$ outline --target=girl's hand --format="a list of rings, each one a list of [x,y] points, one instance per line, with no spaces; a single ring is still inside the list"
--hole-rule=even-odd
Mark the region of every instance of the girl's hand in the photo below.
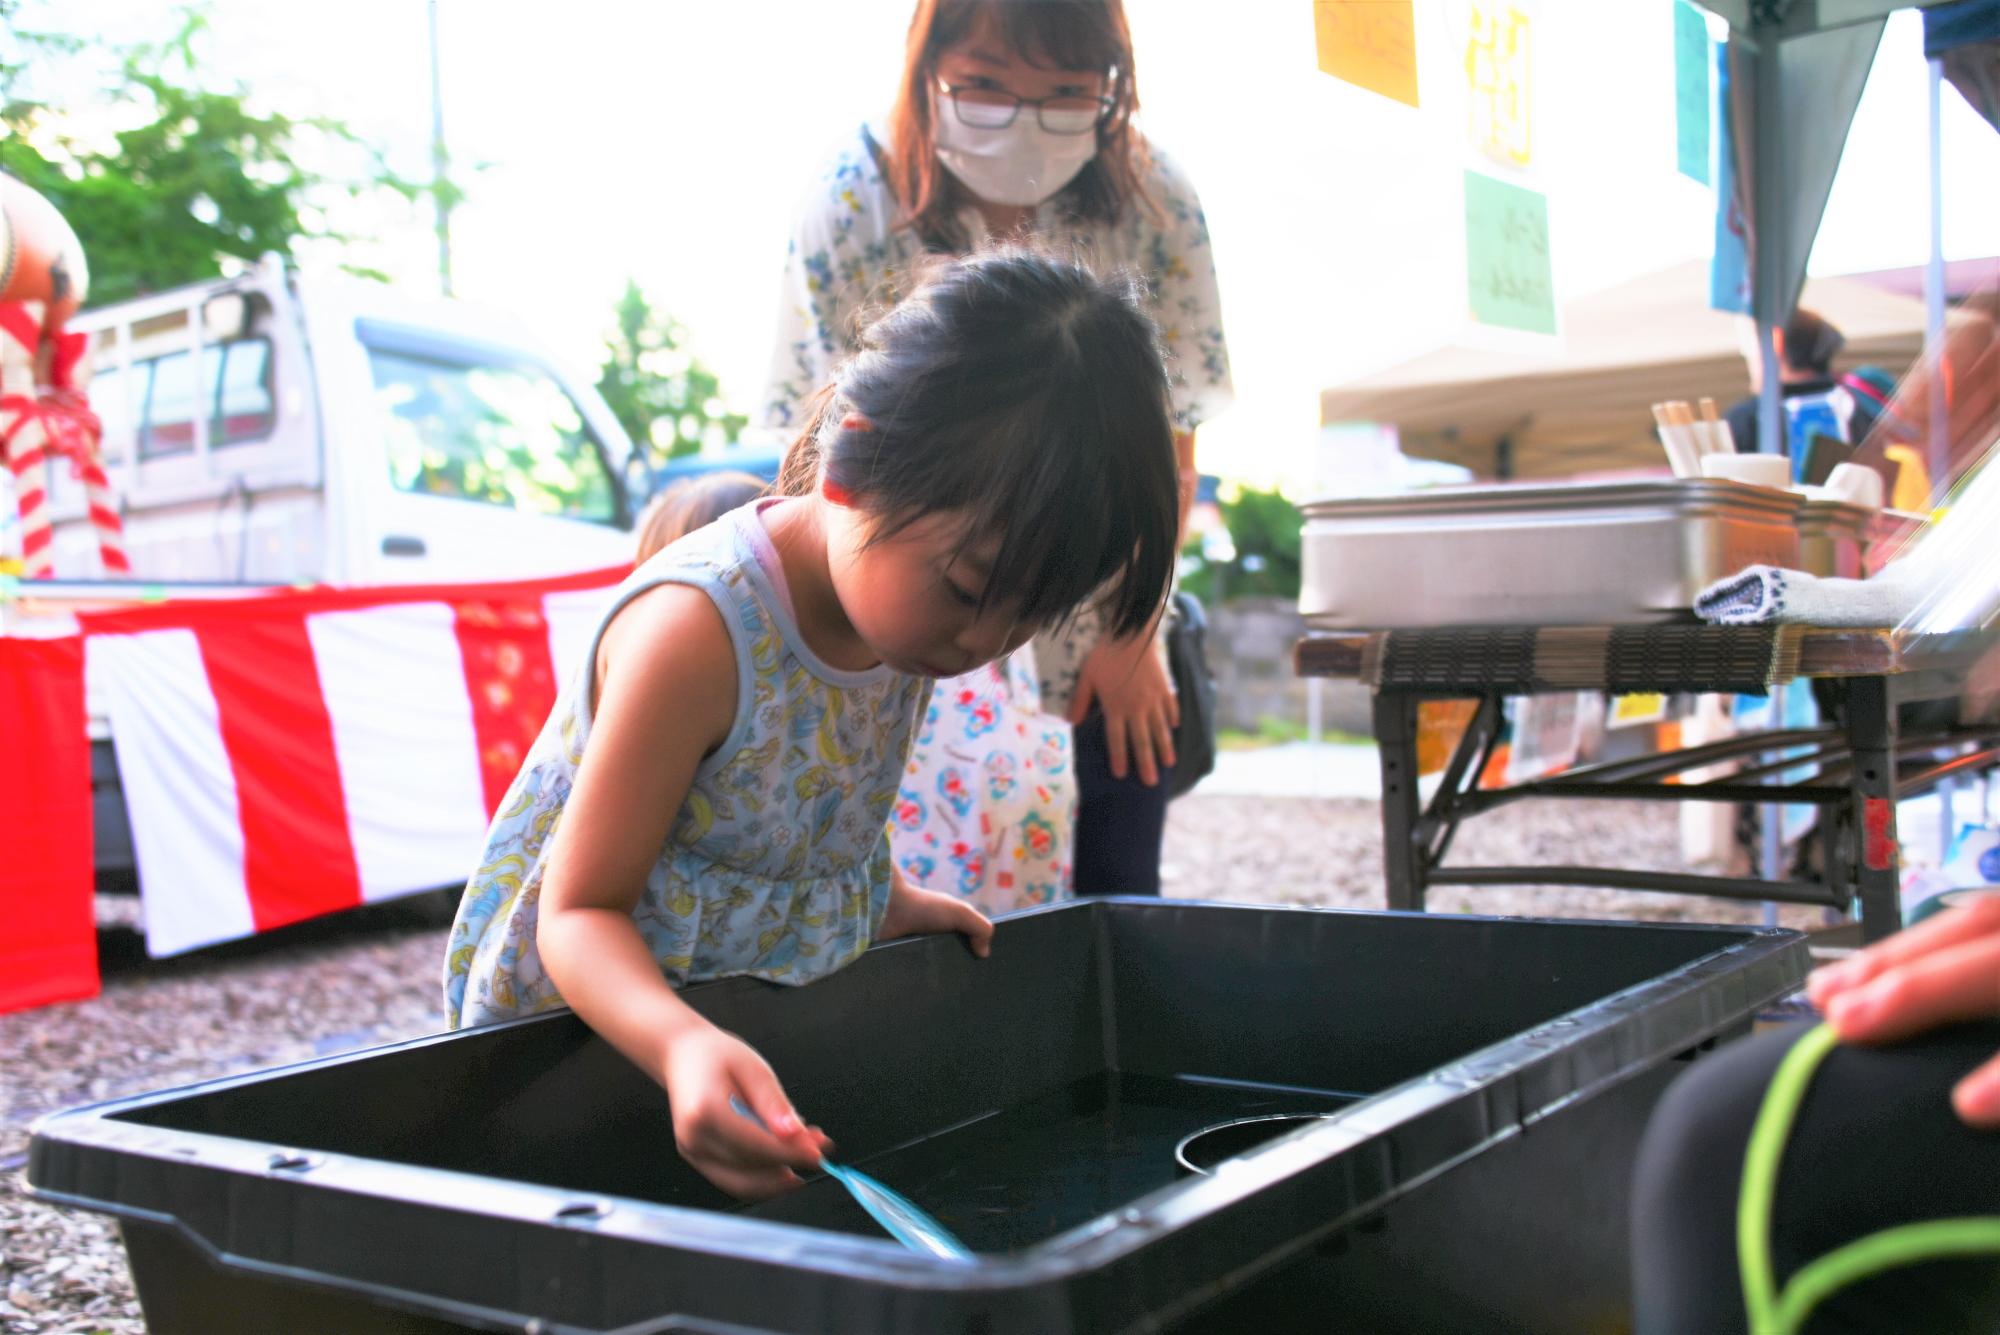
[[[1103,713],[1110,764],[1114,778],[1126,778],[1129,763],[1143,783],[1153,787],[1176,762],[1171,733],[1179,721],[1179,706],[1166,668],[1150,634],[1136,637],[1103,640],[1083,661],[1069,715],[1072,726],[1084,722],[1094,702]]]
[[[708,1180],[735,1197],[754,1199],[775,1195],[800,1185],[795,1169],[817,1167],[833,1142],[818,1128],[803,1125],[768,1064],[748,1043],[699,1019],[671,1038],[664,1057],[662,1081],[670,1100],[677,1149],[683,1158]],[[731,1098],[738,1098],[764,1121],[763,1128],[732,1107]]]
[[[1898,934],[1842,962],[1819,969],[1808,979],[1808,995],[1843,1041],[1859,1043],[1888,1042],[1952,1022],[2000,1017],[2000,894],[1988,894]],[[2000,1054],[1960,1080],[1953,1092],[1953,1106],[1963,1121],[1977,1128],[2000,1129]]]
[[[994,929],[992,922],[967,902],[956,897],[915,887],[909,884],[899,869],[893,871],[891,892],[877,940],[889,940],[904,936],[956,932],[965,935],[974,954],[981,959],[989,956]]]

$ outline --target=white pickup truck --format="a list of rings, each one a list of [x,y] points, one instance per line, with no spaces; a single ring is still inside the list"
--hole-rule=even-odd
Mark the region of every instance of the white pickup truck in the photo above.
[[[103,459],[122,513],[132,578],[105,581],[82,487],[59,460],[49,471],[56,577],[27,583],[13,606],[0,599],[0,634],[11,622],[145,597],[218,597],[302,582],[350,585],[499,580],[603,567],[631,559],[633,517],[649,490],[645,463],[591,383],[567,372],[516,317],[454,301],[414,297],[377,282],[300,276],[273,260],[247,274],[83,312],[69,326],[91,334],[94,371],[88,395],[104,426]],[[134,865],[108,728],[95,707],[91,712],[99,871],[125,873]]]
[[[135,579],[150,584],[365,584],[501,579],[601,566],[630,557],[632,513],[645,494],[644,468],[610,410],[587,382],[566,373],[518,318],[454,301],[415,298],[383,284],[348,278],[305,278],[269,261],[247,275],[84,312],[70,326],[91,334],[95,372],[88,394],[104,425],[103,458],[121,507]],[[99,560],[81,486],[57,466],[51,484],[57,582],[91,579]],[[93,580],[84,595],[112,592]]]

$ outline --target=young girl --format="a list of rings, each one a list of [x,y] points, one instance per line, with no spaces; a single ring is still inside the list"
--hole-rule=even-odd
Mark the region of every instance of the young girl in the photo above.
[[[931,682],[995,659],[1108,586],[1107,617],[1127,633],[1150,624],[1165,594],[1174,553],[1177,483],[1165,374],[1154,330],[1131,287],[1050,258],[1009,252],[956,263],[879,321],[821,396],[788,461],[783,496],[754,503],[668,547],[634,572],[608,611],[586,668],[564,693],[498,813],[450,936],[443,983],[450,1024],[473,1025],[567,1005],[667,1090],[680,1153],[720,1188],[744,1197],[780,1192],[817,1161],[825,1139],[801,1122],[761,1056],[684,1005],[674,990],[687,982],[739,975],[803,984],[850,963],[873,942],[916,933],[960,931],[983,956],[992,925],[960,900],[911,885],[891,867],[885,823]],[[768,1133],[730,1108],[735,1096],[760,1115]]]

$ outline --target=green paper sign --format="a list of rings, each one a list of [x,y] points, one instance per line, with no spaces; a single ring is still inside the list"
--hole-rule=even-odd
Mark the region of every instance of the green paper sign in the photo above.
[[[1556,333],[1556,312],[1550,259],[1547,198],[1537,192],[1469,171],[1465,172],[1465,195],[1470,316],[1479,323],[1549,335]]]
[[[1705,185],[1710,182],[1710,46],[1705,19],[1687,0],[1673,0],[1674,16],[1676,114],[1678,171]]]

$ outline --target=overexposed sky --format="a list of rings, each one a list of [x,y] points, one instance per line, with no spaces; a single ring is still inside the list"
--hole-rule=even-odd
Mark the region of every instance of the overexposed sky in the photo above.
[[[566,0],[440,0],[446,130],[455,158],[485,162],[454,222],[454,267],[459,293],[526,313],[569,360],[594,364],[613,299],[630,276],[686,324],[732,400],[747,410],[762,390],[791,211],[833,146],[890,100],[911,0]],[[1239,406],[1200,432],[1203,468],[1259,481],[1308,475],[1319,389],[1470,333],[1464,319],[1460,180],[1471,159],[1452,91],[1464,0],[1417,0],[1421,109],[1414,110],[1333,80],[1315,69],[1311,0],[1129,0],[1146,129],[1190,170],[1210,215]],[[1549,194],[1557,293],[1566,299],[1709,251],[1711,195],[1675,172],[1670,0],[1532,0],[1535,162],[1522,182]],[[406,173],[428,170],[431,105],[424,0],[347,0],[338,6],[215,0],[207,62],[289,112],[331,114],[388,148]],[[1917,17],[1894,17],[1865,96],[1813,261],[1815,273],[1920,264],[1928,253],[1925,72]],[[1946,251],[1952,257],[2000,254],[2000,136],[1945,89]],[[426,218],[385,215],[374,261],[408,283],[433,283],[436,251]],[[88,0],[91,21],[124,38],[170,27],[170,9],[156,0]],[[78,13],[81,0],[41,6]]]

